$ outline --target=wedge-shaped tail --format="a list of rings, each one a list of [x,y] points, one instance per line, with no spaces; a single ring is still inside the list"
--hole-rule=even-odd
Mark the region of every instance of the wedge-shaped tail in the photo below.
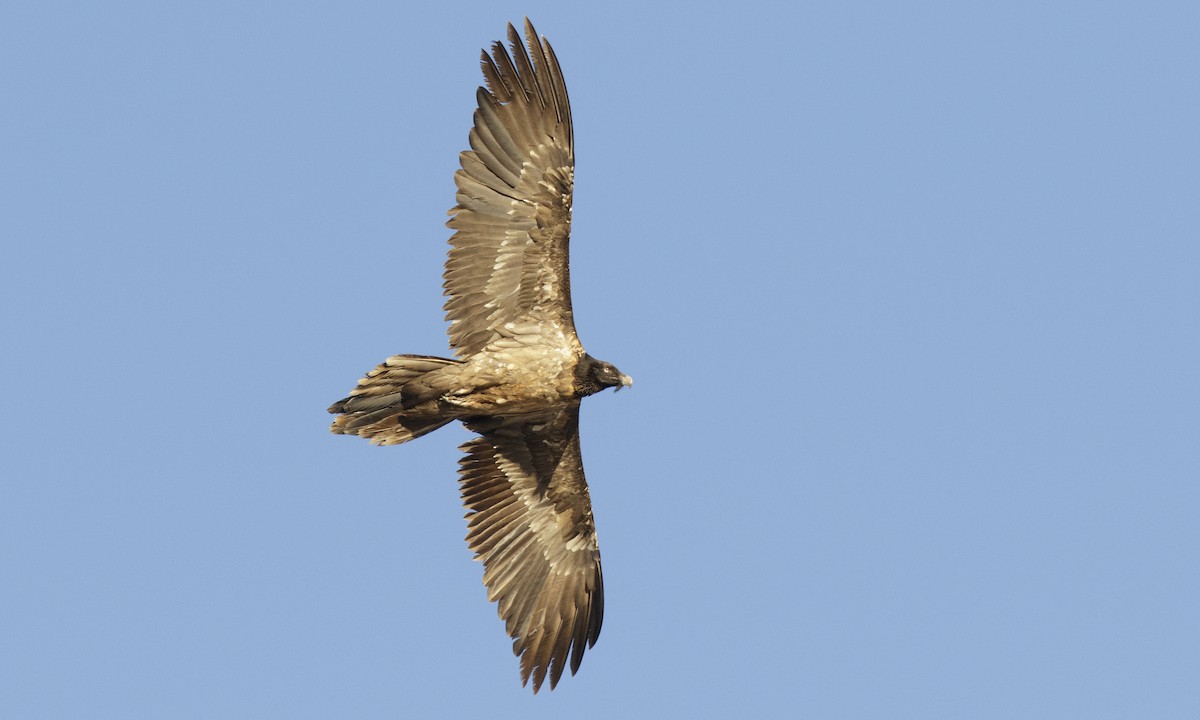
[[[425,379],[428,374],[452,365],[458,365],[458,361],[431,356],[411,355],[396,355],[389,358],[366,375],[348,397],[332,405],[328,411],[339,415],[330,428],[336,434],[357,435],[379,445],[400,444],[436,430],[455,418],[433,415],[413,408],[413,400],[428,397],[434,389]]]

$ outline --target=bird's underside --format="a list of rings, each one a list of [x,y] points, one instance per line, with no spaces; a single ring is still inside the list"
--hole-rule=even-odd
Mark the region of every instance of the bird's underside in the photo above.
[[[572,674],[599,634],[603,612],[603,581],[590,501],[580,453],[578,418],[581,399],[608,387],[622,388],[632,381],[611,365],[588,356],[576,336],[570,300],[568,254],[574,162],[570,107],[558,62],[551,48],[525,20],[525,48],[512,24],[508,28],[511,53],[499,42],[481,56],[487,88],[479,88],[470,145],[455,176],[458,202],[447,225],[454,230],[444,275],[450,340],[456,359],[407,354],[390,357],[360,380],[349,396],[331,406],[333,433],[357,435],[380,445],[401,444],[458,419],[479,436],[461,445],[460,490],[468,515],[468,544],[485,566],[484,582],[514,643],[523,683],[532,678],[535,693],[548,677],[552,689],[569,663]]]

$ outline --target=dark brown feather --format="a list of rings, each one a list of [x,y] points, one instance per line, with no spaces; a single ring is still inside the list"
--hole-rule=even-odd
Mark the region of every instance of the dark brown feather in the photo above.
[[[514,651],[520,658],[522,682],[532,679],[535,692],[548,677],[553,689],[569,662],[573,674],[578,668],[586,647],[590,647],[599,635],[603,605],[603,588],[599,553],[579,447],[577,402],[568,407],[540,419],[479,426],[467,421],[467,426],[482,435],[461,447],[467,453],[460,463],[460,483],[464,505],[468,510],[468,544],[485,566],[484,581],[514,643]]]

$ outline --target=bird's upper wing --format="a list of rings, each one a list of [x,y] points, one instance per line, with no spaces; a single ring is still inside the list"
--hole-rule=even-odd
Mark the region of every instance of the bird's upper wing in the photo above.
[[[445,302],[451,344],[459,357],[473,355],[498,337],[511,334],[511,323],[535,323],[543,334],[558,331],[573,351],[582,352],[575,334],[569,289],[568,252],[574,167],[572,122],[567,92],[558,62],[548,41],[539,39],[529,20],[525,21],[527,52],[515,27],[508,25],[511,55],[500,41],[493,45],[491,57],[484,51],[481,62],[487,88],[479,87],[469,150],[460,155],[461,168],[455,175],[457,204],[447,225],[455,231],[444,273]]]
[[[586,647],[592,646],[600,633],[603,611],[602,573],[589,496],[582,465],[578,431],[578,402],[536,421],[493,418],[467,422],[468,427],[482,435],[461,446],[467,454],[461,461],[460,482],[464,506],[469,510],[467,543],[485,567],[484,582],[514,643],[514,653],[519,656],[523,684],[532,675],[535,693],[548,674],[552,690],[561,676],[569,656],[572,675],[577,670]]]

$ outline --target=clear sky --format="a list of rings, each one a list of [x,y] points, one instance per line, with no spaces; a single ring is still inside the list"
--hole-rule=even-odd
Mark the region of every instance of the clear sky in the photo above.
[[[3,480],[0,484],[0,716],[16,718],[1182,718],[1200,715],[1200,5],[1182,2],[836,3],[463,3],[7,3],[0,12],[0,283]],[[573,277],[577,323],[587,349],[635,377],[635,388],[584,402],[583,447],[605,565],[605,630],[577,676],[536,697],[520,687],[516,661],[466,545],[455,475],[464,430],[455,425],[406,446],[383,448],[329,433],[325,408],[388,354],[446,352],[440,277],[458,152],[466,147],[481,49],[527,13],[556,47],[572,95],[577,143]]]

